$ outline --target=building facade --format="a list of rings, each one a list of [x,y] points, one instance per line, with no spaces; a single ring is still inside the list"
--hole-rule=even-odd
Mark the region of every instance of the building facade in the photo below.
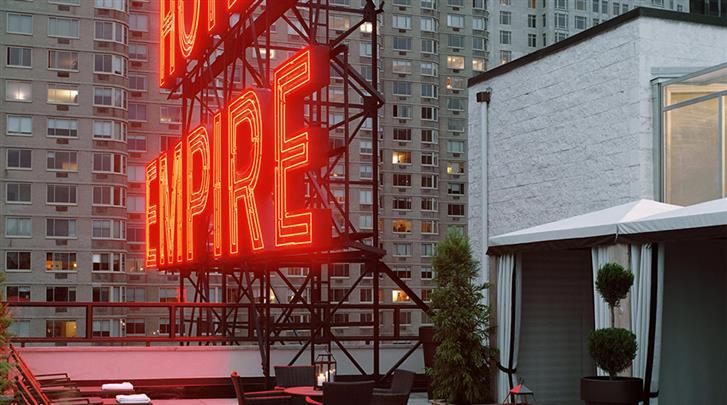
[[[520,0],[493,0],[489,2],[491,18],[489,20],[490,41],[489,56],[491,67],[503,64],[555,43],[638,7],[647,7],[684,12],[689,12],[690,0]]]

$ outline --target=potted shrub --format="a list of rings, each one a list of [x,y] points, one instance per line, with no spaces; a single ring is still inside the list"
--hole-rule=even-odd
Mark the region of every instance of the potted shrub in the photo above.
[[[439,244],[433,258],[433,267],[436,273],[436,287],[431,295],[432,301],[434,332],[433,340],[436,347],[432,367],[427,367],[427,373],[432,379],[433,396],[454,404],[484,403],[490,399],[495,350],[486,345],[488,336],[491,331],[490,320],[491,316],[489,306],[482,303],[483,292],[489,285],[476,283],[479,265],[472,256],[469,244],[466,238],[460,233],[452,232]]]
[[[616,263],[607,263],[600,268],[597,275],[596,288],[609,306],[611,313],[611,327],[593,331],[588,338],[588,350],[596,365],[608,373],[609,377],[594,376],[581,378],[581,398],[588,405],[637,405],[642,398],[643,384],[641,378],[621,377],[617,375],[629,367],[635,357],[637,349],[636,337],[633,333],[625,329],[615,327],[614,308],[618,306],[620,301],[627,296],[629,290],[633,283],[633,274]]]
[[[14,386],[10,378],[10,373],[13,367],[9,360],[10,355],[9,348],[11,334],[9,329],[12,322],[11,314],[7,306],[4,302],[4,298],[0,292],[0,405],[13,403],[14,399],[13,391]],[[4,282],[4,277],[0,273],[0,283]]]

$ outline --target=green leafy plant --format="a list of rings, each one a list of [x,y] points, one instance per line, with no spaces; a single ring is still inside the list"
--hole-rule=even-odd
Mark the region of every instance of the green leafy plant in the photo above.
[[[482,303],[483,293],[489,286],[485,284],[477,284],[478,264],[474,259],[467,239],[459,233],[452,232],[437,247],[433,260],[433,267],[436,273],[436,287],[431,296],[435,334],[434,339],[438,344],[435,354],[433,367],[426,370],[432,379],[433,391],[434,396],[455,404],[468,404],[488,401],[491,397],[490,385],[496,351],[485,344],[491,331],[491,314],[489,306]]]
[[[611,314],[611,327],[593,331],[588,338],[588,350],[596,365],[607,372],[611,378],[629,367],[636,355],[637,349],[636,337],[632,332],[622,328],[615,328],[615,308],[619,305],[620,301],[626,297],[633,283],[633,274],[618,263],[606,263],[599,269],[596,280],[596,288],[609,306]]]

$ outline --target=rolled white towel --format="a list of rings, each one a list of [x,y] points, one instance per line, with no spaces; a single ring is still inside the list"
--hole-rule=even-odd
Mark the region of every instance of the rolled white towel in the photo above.
[[[125,382],[121,383],[110,383],[104,384],[101,386],[102,390],[107,391],[133,391],[134,387],[133,386],[130,382]]]
[[[116,395],[116,399],[117,403],[122,404],[151,404],[151,399],[145,394],[136,394],[132,395]]]

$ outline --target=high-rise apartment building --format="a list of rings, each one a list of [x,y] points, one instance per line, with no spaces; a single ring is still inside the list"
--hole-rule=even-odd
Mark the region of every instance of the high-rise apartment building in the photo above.
[[[489,24],[490,42],[489,52],[490,68],[503,64],[544,47],[560,41],[570,36],[594,26],[637,7],[650,7],[689,12],[690,0],[491,0]]]
[[[176,298],[177,289],[160,288],[169,278],[143,272],[144,164],[180,132],[180,109],[158,90],[157,46],[158,2],[115,0],[69,0],[23,1],[4,0],[0,5],[0,33],[3,57],[0,72],[2,95],[0,148],[2,233],[0,245],[6,279],[4,292],[8,300],[114,302],[156,300],[165,294]],[[81,308],[38,309],[17,313],[14,327],[20,336],[83,336],[86,332],[76,320],[84,315]],[[94,313],[93,335],[144,334],[163,327],[156,320],[153,326],[124,312],[110,309]]]

